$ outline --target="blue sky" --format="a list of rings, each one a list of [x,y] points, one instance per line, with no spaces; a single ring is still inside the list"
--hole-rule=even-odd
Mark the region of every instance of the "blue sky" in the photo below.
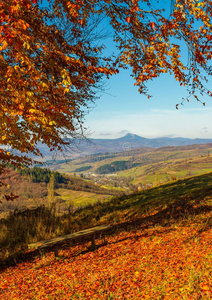
[[[186,89],[181,87],[170,75],[166,74],[148,83],[150,93],[153,97],[149,99],[139,93],[137,87],[134,86],[134,80],[130,75],[130,71],[123,70],[117,75],[107,81],[107,91],[101,95],[99,100],[97,100],[93,108],[86,117],[84,125],[87,127],[87,136],[95,138],[114,138],[122,136],[128,132],[149,138],[165,136],[196,138],[212,138],[212,124],[211,120],[212,114],[212,99],[206,96],[200,99],[207,104],[205,107],[194,99],[190,99],[190,102],[184,102],[183,106],[180,105],[178,110],[176,110],[176,104],[182,101],[182,97],[186,97],[187,93]]]

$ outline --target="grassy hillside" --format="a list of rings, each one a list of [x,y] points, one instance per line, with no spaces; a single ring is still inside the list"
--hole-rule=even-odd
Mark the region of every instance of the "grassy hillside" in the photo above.
[[[72,205],[74,207],[81,207],[86,206],[90,204],[92,204],[98,201],[102,201],[112,197],[109,196],[111,195],[105,194],[98,193],[100,194],[98,194],[94,192],[76,191],[72,190],[71,192],[69,189],[62,188],[60,188],[56,190],[57,194],[55,197],[56,202],[64,202],[68,205]]]
[[[109,154],[101,154],[90,157],[86,157],[72,161],[71,165],[67,164],[60,164],[52,166],[52,169],[67,173],[77,173],[77,170],[81,170],[85,177],[90,179],[99,184],[106,185],[111,187],[118,186],[127,191],[130,184],[135,186],[139,189],[162,184],[184,178],[207,173],[212,171],[212,144],[207,144],[205,145],[195,145],[180,147],[167,147],[156,149],[146,148],[142,148],[124,152]],[[117,177],[113,176],[108,183],[105,181],[105,177],[109,177],[107,173],[111,173]],[[128,178],[128,184],[121,185],[119,177],[125,181],[124,178]]]
[[[34,172],[33,169],[26,170],[22,170],[18,172],[12,168],[8,168],[4,173],[0,175],[0,179],[4,182],[5,186],[0,187],[0,218],[15,210],[34,209],[42,205],[49,205],[54,202],[57,206],[63,212],[68,210],[70,205],[76,208],[80,206],[84,206],[92,203],[110,198],[110,196],[118,193],[118,190],[106,189],[90,181],[82,179],[78,176],[70,176],[54,173],[54,176],[59,176],[60,181],[55,181],[50,190],[49,179],[52,173],[48,170],[48,179],[45,173],[43,175],[38,172],[43,170],[36,167]],[[19,197],[14,202],[8,202],[4,199],[4,195],[7,195],[13,193]]]
[[[175,159],[188,159],[196,157],[206,156],[210,156],[212,153],[212,144],[206,144],[202,145],[191,145],[187,146],[175,147],[151,148],[140,148],[127,151],[101,154],[97,154],[76,159],[66,163],[65,162],[56,164],[47,166],[54,171],[65,172],[71,173],[78,169],[82,167],[86,167],[91,166],[91,168],[87,171],[95,171],[99,167],[105,164],[109,164],[115,161],[125,161],[129,160],[135,162],[146,163],[150,164],[151,163]]]
[[[152,183],[154,186],[160,184],[175,180],[202,174],[212,172],[212,156],[201,157],[196,157],[188,159],[178,159],[168,160],[151,164],[148,164],[118,173],[120,177],[121,176],[127,177],[131,176],[133,179],[132,184],[138,184],[139,182],[144,183]]]
[[[89,250],[90,241],[86,240],[61,246],[59,252],[60,260],[55,260],[52,252],[47,253],[45,257],[33,257],[31,252],[23,255],[25,261],[4,270],[0,273],[0,299],[83,299],[88,300],[107,299],[211,299],[212,295],[212,243],[212,173],[181,180],[134,194],[115,198],[106,203],[98,203],[80,210],[74,211],[63,217],[57,217],[53,210],[41,209],[33,213],[17,214],[6,220],[1,220],[0,245],[1,249],[7,248],[7,253],[13,249],[13,257],[17,262],[20,258],[14,250],[24,253],[26,244],[41,239],[63,234],[99,224],[109,223],[114,226],[107,235],[105,244],[100,236],[97,242],[97,248],[95,252]]]

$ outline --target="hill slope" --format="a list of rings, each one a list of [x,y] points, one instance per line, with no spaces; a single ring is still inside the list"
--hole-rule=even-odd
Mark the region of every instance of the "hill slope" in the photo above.
[[[114,190],[105,189],[98,185],[90,181],[86,181],[78,176],[71,176],[59,174],[58,172],[54,173],[47,169],[36,168],[16,170],[12,168],[5,169],[4,173],[0,174],[0,180],[4,182],[5,186],[0,187],[0,218],[15,210],[34,209],[42,205],[50,205],[50,203],[55,203],[56,207],[60,207],[61,212],[68,210],[69,206],[80,207],[78,206],[86,205],[109,198],[110,196],[118,193],[118,191]],[[49,186],[49,179],[52,175],[59,177],[59,181],[55,179],[54,185],[51,198],[49,197],[51,193]],[[8,195],[12,193],[19,197],[14,202],[4,200],[4,195]],[[46,169],[49,178],[44,174]]]
[[[45,258],[38,258],[26,261],[2,271],[0,275],[0,298],[5,300],[14,299],[65,299],[107,300],[124,299],[211,299],[212,293],[211,287],[212,259],[212,173],[205,175],[197,176],[148,190],[132,195],[112,199],[106,206],[104,202],[75,212],[71,218],[73,225],[77,223],[78,229],[102,223],[112,223],[114,228],[108,233],[106,245],[99,237],[97,251],[91,252],[88,248],[88,241],[70,246],[62,246],[59,252],[60,260],[55,260],[52,253],[48,253]],[[14,229],[16,222],[13,218]],[[67,221],[63,217],[63,224]]]

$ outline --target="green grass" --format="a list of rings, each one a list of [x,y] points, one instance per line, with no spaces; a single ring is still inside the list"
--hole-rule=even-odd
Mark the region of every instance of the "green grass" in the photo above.
[[[162,183],[166,183],[168,181],[174,181],[173,177],[176,177],[176,179],[180,179],[184,178],[203,174],[208,173],[212,171],[212,157],[199,157],[188,160],[180,159],[156,163],[149,165],[145,165],[121,172],[117,172],[119,176],[129,177],[130,176],[134,178],[132,182],[134,184],[138,184],[139,182],[144,183],[153,183],[154,186]]]
[[[102,188],[110,190],[112,189],[118,191],[123,192],[126,190],[120,187],[116,187],[108,185],[101,185]]]
[[[94,203],[99,201],[103,201],[112,197],[104,194],[99,194],[88,192],[80,191],[76,191],[67,189],[63,189],[61,188],[56,190],[57,194],[56,199],[56,201],[60,199],[64,200],[67,204],[71,204],[72,205],[76,208],[85,206],[90,204],[94,204]]]

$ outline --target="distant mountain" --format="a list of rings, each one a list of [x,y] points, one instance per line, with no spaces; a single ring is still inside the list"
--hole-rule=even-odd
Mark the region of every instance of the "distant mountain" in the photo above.
[[[142,137],[135,134],[127,133],[129,134],[127,134],[124,136],[116,139],[117,141],[121,141],[126,142],[124,141],[130,142],[128,141],[138,142],[142,142],[150,140],[147,138]]]
[[[196,144],[205,144],[212,143],[212,139],[198,139],[200,138],[193,139],[177,137],[177,138],[164,137],[156,138],[151,139],[142,137],[135,134],[128,133],[124,136],[116,139],[88,139],[90,140],[82,139],[74,140],[71,147],[71,150],[63,152],[65,157],[73,159],[80,156],[90,155],[100,153],[108,153],[115,152],[128,151],[137,148],[145,147],[146,148],[158,148],[170,146],[184,146]],[[45,145],[41,144],[39,147],[42,154],[44,154],[44,159],[46,160],[52,158],[52,154]],[[58,155],[53,158],[58,159],[63,159],[63,155]]]
[[[109,152],[129,150],[137,148],[145,147],[150,148],[158,148],[170,146],[184,146],[196,144],[205,144],[212,143],[212,139],[195,139],[183,138],[179,137],[175,138],[164,137],[151,139],[142,137],[135,134],[128,133],[124,136],[120,138],[114,139],[90,139],[91,145],[87,144],[88,148],[83,150],[96,150],[93,152]]]

